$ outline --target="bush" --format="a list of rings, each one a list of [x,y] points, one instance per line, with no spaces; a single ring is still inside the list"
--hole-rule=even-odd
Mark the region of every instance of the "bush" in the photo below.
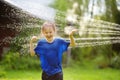
[[[111,67],[115,68],[120,69],[120,56],[118,55],[114,57],[111,61]]]
[[[7,76],[6,75],[6,73],[3,67],[1,65],[0,68],[0,78]]]
[[[20,53],[16,52],[9,52],[5,54],[4,55],[2,62],[1,60],[1,64],[5,69],[6,70],[26,70],[27,68],[27,70],[31,69],[29,70],[33,69],[37,70],[41,68],[40,67],[39,63],[40,65],[39,60],[36,56],[34,57],[32,57],[28,55],[20,55]]]

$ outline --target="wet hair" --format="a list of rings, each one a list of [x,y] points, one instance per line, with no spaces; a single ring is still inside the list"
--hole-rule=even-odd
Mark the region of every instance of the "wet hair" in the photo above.
[[[44,28],[47,27],[52,27],[55,32],[56,30],[56,28],[55,23],[51,22],[44,22],[42,26],[41,27],[41,31],[44,31]]]

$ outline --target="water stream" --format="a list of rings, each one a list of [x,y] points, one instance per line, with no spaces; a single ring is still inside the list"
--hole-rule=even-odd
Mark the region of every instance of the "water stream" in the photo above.
[[[90,19],[83,17],[77,16],[77,21],[73,23],[71,21],[71,23],[75,25],[68,25],[64,26],[64,29],[59,29],[62,26],[58,27],[58,33],[60,31],[61,31],[59,35],[60,37],[62,32],[62,35],[66,35],[69,34],[70,31],[75,28],[76,29],[78,29],[78,31],[75,35],[75,38],[77,45],[76,47],[90,47],[104,45],[119,43],[120,43],[120,25],[113,23],[112,23],[105,21],[100,20]],[[31,37],[31,36],[36,35],[40,36],[40,26],[42,22],[46,21],[46,20],[55,22],[56,20],[60,22],[60,24],[64,24],[65,23],[67,24],[68,21],[65,19],[66,13],[55,9],[38,3],[39,0],[38,0],[35,2],[32,1],[34,0],[23,1],[25,0],[20,1],[16,0],[4,0],[8,3],[18,8],[22,9],[22,11],[34,17],[40,18],[35,22],[35,19],[31,20],[32,21],[35,23],[30,23],[26,25],[22,24],[23,27],[19,28],[18,26],[14,27],[22,32],[10,42],[8,43],[12,43],[12,44],[17,46],[21,48],[21,52],[25,52],[29,50],[29,41]],[[10,36],[2,41],[6,42],[9,41]],[[67,40],[69,39],[67,37],[63,37]],[[10,27],[10,26],[11,25],[7,26]],[[13,23],[12,25],[14,25]]]

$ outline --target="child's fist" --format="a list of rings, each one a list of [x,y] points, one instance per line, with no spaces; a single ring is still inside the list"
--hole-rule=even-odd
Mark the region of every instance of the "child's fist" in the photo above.
[[[32,43],[33,42],[37,41],[37,36],[33,36],[31,39]]]
[[[79,30],[77,29],[73,29],[70,33],[69,35],[71,36],[76,32]]]

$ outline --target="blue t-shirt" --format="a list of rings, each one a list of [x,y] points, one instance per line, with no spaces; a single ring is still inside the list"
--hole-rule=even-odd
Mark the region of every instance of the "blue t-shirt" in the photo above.
[[[61,67],[62,63],[61,65],[62,60],[62,56],[63,52],[67,51],[68,45],[69,47],[70,42],[64,40],[60,38],[55,38],[53,42],[51,43],[49,43],[45,40],[47,39],[43,39],[39,40],[39,41],[35,49],[34,49],[36,54],[39,55],[41,63],[41,66],[44,72],[45,71],[48,75],[52,75],[62,71],[62,65]]]

